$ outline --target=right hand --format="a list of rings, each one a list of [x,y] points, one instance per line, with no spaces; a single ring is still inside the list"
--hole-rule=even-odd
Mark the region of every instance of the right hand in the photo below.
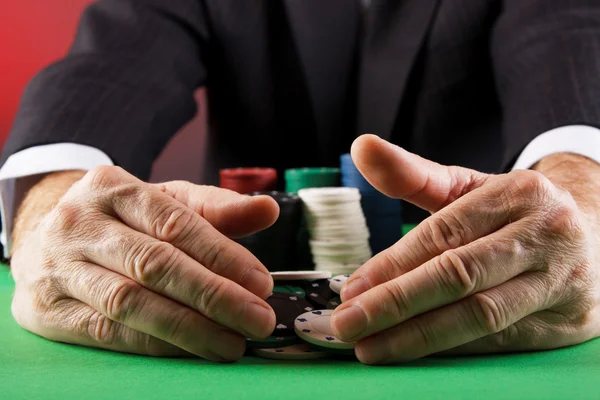
[[[17,248],[12,258],[11,267],[16,286],[12,307],[14,318],[25,329],[52,340],[125,352],[162,356],[193,355],[216,361],[235,361],[244,354],[246,337],[261,339],[272,333],[275,323],[275,313],[264,300],[272,292],[273,282],[268,270],[247,250],[228,238],[250,234],[270,226],[278,217],[278,204],[268,196],[243,196],[231,191],[181,182],[150,184],[141,181],[117,167],[99,167],[89,172],[71,187],[52,210]]]

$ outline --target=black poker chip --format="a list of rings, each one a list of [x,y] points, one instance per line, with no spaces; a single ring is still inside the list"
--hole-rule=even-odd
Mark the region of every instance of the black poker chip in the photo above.
[[[273,192],[257,192],[251,193],[252,196],[261,195],[266,195],[270,196],[278,203],[280,210],[279,216],[277,220],[271,227],[246,237],[235,240],[251,252],[271,271],[288,271],[294,268],[294,250],[296,245],[297,235],[300,226],[302,215],[302,203],[299,197],[289,193],[271,191]]]
[[[288,293],[283,293],[275,292],[265,301],[272,307],[276,315],[276,326],[272,336],[295,336],[294,325],[295,319],[300,315],[306,312],[314,310],[314,306],[302,297]]]
[[[335,309],[340,305],[342,304],[341,298],[338,296],[337,296],[330,299],[327,304],[327,309]]]
[[[316,308],[322,309],[326,309],[330,300],[338,296],[330,287],[330,283],[329,279],[323,279],[310,282],[306,283],[305,288],[306,295],[306,299]]]

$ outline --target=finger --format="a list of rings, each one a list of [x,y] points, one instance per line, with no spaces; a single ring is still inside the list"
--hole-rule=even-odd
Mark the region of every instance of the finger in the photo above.
[[[213,226],[222,233],[230,237],[240,237],[247,236],[269,227],[276,221],[279,215],[279,207],[276,201],[270,196],[252,196],[242,195],[230,190],[209,186],[201,186],[181,181],[174,181],[153,185],[160,190],[193,210],[203,217]]]
[[[525,317],[548,306],[547,291],[538,272],[521,276],[494,288],[476,294],[459,302],[416,317],[385,331],[359,341],[356,346],[356,354],[360,361],[367,364],[389,364],[408,361],[450,349],[489,335],[500,332]]]
[[[456,201],[442,210],[429,217],[390,248],[376,255],[353,273],[342,290],[341,297],[345,302],[380,284],[389,281],[406,273],[449,250],[455,249],[492,233],[509,223],[513,223],[534,210],[532,201],[514,201],[518,196],[516,192],[521,190],[516,177],[512,175],[506,175],[489,182]]]
[[[93,264],[79,263],[76,267],[70,268],[70,277],[64,277],[65,281],[64,290],[66,295],[89,305],[108,319],[172,344],[188,352],[207,359],[232,361],[241,358],[245,350],[245,341],[244,337],[214,322],[197,312],[174,301],[161,296],[131,280]]]
[[[194,211],[161,191],[132,177],[124,171],[119,170],[115,173],[113,169],[100,168],[94,173],[88,173],[84,178],[84,186],[94,189],[100,194],[91,200],[104,214],[114,216],[132,228],[147,235],[171,244],[217,274],[238,283],[261,298],[265,298],[272,292],[273,282],[269,272],[256,257],[242,246],[223,235],[206,220]],[[98,239],[97,233],[89,231],[93,241]],[[62,218],[68,220],[78,219],[76,215]],[[81,210],[77,209],[73,212],[82,214],[81,218],[85,217]],[[104,232],[104,238],[110,232]]]
[[[259,339],[267,336],[274,330],[275,316],[269,305],[259,297],[243,288],[236,283],[212,272],[170,244],[140,233],[124,225],[115,222],[105,228],[105,232],[101,234],[104,240],[88,244],[83,250],[84,256],[88,262],[102,266],[131,279],[156,293],[163,295],[196,310],[208,318],[218,323],[250,337]]]
[[[53,304],[53,310],[42,318],[35,317],[32,311],[33,307],[31,297],[24,292],[16,291],[13,303],[13,313],[21,326],[38,335],[54,341],[129,353],[154,356],[172,357],[177,356],[190,356],[191,354],[176,346],[108,319],[103,315],[88,305],[78,300],[65,298]],[[215,354],[213,359],[219,359]]]
[[[334,312],[332,319],[332,327],[339,338],[346,341],[353,342],[401,323],[415,316],[465,298],[473,294],[499,285],[524,272],[541,268],[543,264],[537,262],[539,257],[531,247],[521,242],[518,232],[528,230],[529,222],[521,221],[504,227],[494,234],[477,240],[465,246],[445,252],[415,269],[392,280],[377,286],[353,299],[343,303]]]
[[[579,321],[567,318],[562,314],[549,310],[540,311],[526,317],[498,333],[492,334],[443,352],[439,355],[461,355],[518,352],[525,351],[538,351],[554,349],[578,344],[592,339],[597,336],[598,327],[596,323],[600,310],[595,309],[592,313],[596,316],[587,321]]]
[[[390,197],[403,199],[433,213],[439,210],[469,192],[485,183],[489,175],[461,167],[447,167],[422,158],[382,139],[375,135],[362,135],[354,141],[351,150],[352,158],[362,175],[377,189]]]

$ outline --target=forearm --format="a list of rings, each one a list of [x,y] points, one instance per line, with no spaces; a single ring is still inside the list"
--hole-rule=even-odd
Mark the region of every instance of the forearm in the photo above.
[[[85,171],[65,171],[48,174],[31,187],[23,199],[15,218],[12,240],[11,257],[25,239],[28,233],[36,229],[39,223],[57,203],[62,196],[68,191],[70,187],[84,175]]]

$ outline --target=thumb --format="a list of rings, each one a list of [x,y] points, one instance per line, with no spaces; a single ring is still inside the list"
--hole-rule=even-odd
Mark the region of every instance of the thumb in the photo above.
[[[199,214],[221,233],[234,238],[247,236],[269,227],[276,221],[279,215],[279,206],[274,199],[267,195],[254,196],[242,195],[233,191],[212,186],[202,186],[183,181],[173,181],[153,185]]]
[[[361,136],[354,141],[351,150],[353,160],[357,168],[370,184],[389,197],[402,199],[433,213],[443,208],[465,194],[481,186],[487,179],[489,175],[465,168],[453,166],[444,166],[409,152],[380,138],[375,135],[367,134]]]

